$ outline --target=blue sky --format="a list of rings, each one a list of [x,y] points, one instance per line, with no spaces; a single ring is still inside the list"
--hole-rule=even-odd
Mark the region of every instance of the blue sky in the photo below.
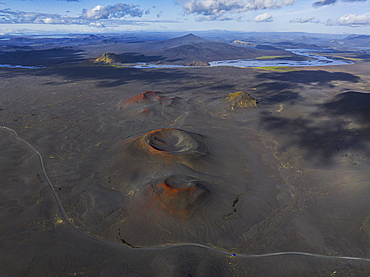
[[[175,0],[165,1],[143,0],[124,2],[105,0],[0,0],[0,34],[12,32],[34,33],[53,32],[98,33],[142,30],[147,31],[199,31],[216,29],[234,31],[265,31],[294,32],[298,31],[315,33],[358,34],[370,34],[370,0],[210,0]]]

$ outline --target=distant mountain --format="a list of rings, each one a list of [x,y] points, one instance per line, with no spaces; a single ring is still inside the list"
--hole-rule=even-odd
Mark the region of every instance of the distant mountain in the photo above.
[[[184,36],[176,38],[158,42],[154,43],[151,44],[154,45],[157,47],[169,48],[179,46],[188,44],[193,43],[199,43],[210,42],[209,40],[196,36],[191,33]]]
[[[354,46],[365,47],[369,47],[370,45],[370,35],[353,35],[345,38],[344,41]]]
[[[209,61],[240,59],[250,59],[258,56],[271,55],[283,55],[287,53],[283,50],[270,48],[262,49],[256,49],[238,46],[226,43],[211,41],[191,34],[189,34],[184,36],[167,40],[149,43],[137,43],[123,44],[105,45],[103,49],[116,53],[124,53],[116,55],[120,58],[114,57],[115,60],[122,62],[129,62],[127,59],[123,61],[123,55],[129,55],[137,57],[140,54],[147,58],[144,62],[156,62],[164,64],[198,65],[207,65]],[[139,60],[135,60],[135,62],[139,62]]]
[[[146,55],[161,55],[165,51],[171,48],[185,45],[193,43],[199,43],[210,42],[210,41],[199,37],[192,34],[189,34],[184,36],[176,38],[160,41],[145,43],[135,43],[128,45],[122,45],[125,52],[138,52],[142,53]]]
[[[364,39],[368,40],[370,39],[370,35],[350,35],[343,40],[366,40]]]
[[[311,44],[295,42],[287,41],[284,41],[280,42],[274,43],[274,46],[291,49],[297,49],[301,48],[310,49],[321,49],[321,47],[315,44]]]
[[[350,46],[361,47],[369,47],[370,43],[370,35],[357,35],[353,34],[355,35],[350,35],[340,40],[332,40],[330,43],[331,45],[336,46],[346,47]]]
[[[215,42],[207,41],[196,43],[191,43],[170,48],[166,50],[162,53],[163,58],[164,61],[176,64],[182,64],[191,61],[201,61],[206,62],[218,60],[222,60],[239,59],[243,58],[248,59],[256,57],[260,55],[257,50],[253,49],[248,49],[243,47],[239,47],[224,43]]]

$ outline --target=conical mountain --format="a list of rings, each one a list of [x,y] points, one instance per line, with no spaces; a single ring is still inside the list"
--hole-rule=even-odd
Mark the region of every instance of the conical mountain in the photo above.
[[[149,43],[145,45],[147,52],[158,54],[158,51],[165,51],[171,48],[190,44],[212,42],[208,40],[197,36],[196,36],[191,33],[184,36],[167,40],[151,43]]]
[[[191,33],[184,36],[167,40],[157,43],[166,47],[174,47],[188,44],[193,43],[199,43],[210,42],[209,40],[196,36],[193,34]]]

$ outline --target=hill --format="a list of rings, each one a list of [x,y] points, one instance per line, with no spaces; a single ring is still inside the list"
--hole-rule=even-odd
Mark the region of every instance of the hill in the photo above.
[[[149,49],[153,50],[168,49],[174,47],[190,44],[195,43],[201,43],[210,42],[209,40],[196,36],[191,33],[190,34],[180,37],[162,41],[158,42],[150,43],[146,44],[151,48]]]

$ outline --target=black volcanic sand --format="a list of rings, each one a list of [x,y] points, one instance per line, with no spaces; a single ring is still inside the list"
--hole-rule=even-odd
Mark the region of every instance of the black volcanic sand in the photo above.
[[[369,73],[365,62],[349,66],[302,69],[297,71],[281,72],[236,68],[134,69],[85,64],[79,64],[34,70],[18,69],[1,69],[0,125],[15,129],[21,138],[32,144],[43,156],[47,173],[66,213],[64,218],[43,173],[36,153],[7,129],[0,129],[1,155],[1,231],[0,271],[2,276],[123,276],[331,276],[362,276],[370,274],[370,262],[363,260],[340,259],[341,256],[370,258],[369,155],[369,122],[367,98],[370,85]],[[246,92],[258,101],[257,107],[231,109],[234,102],[224,101],[228,95],[240,91]],[[293,253],[276,256],[247,256],[251,254],[277,253],[286,251],[319,254],[324,256],[311,256]]]

